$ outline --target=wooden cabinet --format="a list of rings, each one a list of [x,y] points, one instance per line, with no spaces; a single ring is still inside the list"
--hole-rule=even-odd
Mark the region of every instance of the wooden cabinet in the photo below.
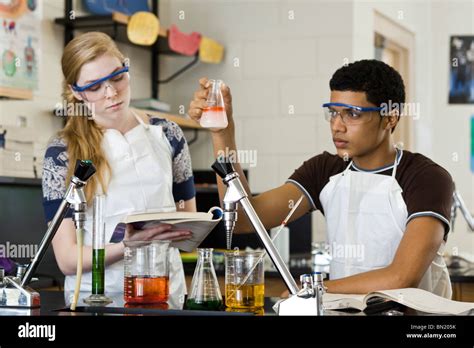
[[[474,302],[474,279],[473,282],[453,282],[452,284],[452,288],[453,292],[452,299],[457,301],[470,302]]]

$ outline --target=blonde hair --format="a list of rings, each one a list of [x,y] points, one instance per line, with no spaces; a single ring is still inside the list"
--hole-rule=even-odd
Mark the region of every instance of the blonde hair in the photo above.
[[[85,192],[88,203],[90,204],[100,184],[102,192],[106,193],[111,173],[111,168],[102,150],[101,145],[103,137],[103,131],[95,122],[84,115],[77,114],[77,110],[82,108],[73,107],[71,112],[68,111],[68,117],[66,126],[57,134],[66,141],[69,164],[67,172],[66,182],[68,183],[74,171],[76,160],[91,160],[96,168],[97,172],[91,178],[88,182],[85,188]],[[74,105],[83,101],[76,99],[69,86],[76,83],[83,65],[105,54],[117,57],[122,63],[125,59],[124,55],[120,52],[115,43],[108,35],[98,32],[89,32],[76,37],[70,41],[65,48],[61,59],[62,71],[64,76],[63,91],[63,97],[68,105]]]

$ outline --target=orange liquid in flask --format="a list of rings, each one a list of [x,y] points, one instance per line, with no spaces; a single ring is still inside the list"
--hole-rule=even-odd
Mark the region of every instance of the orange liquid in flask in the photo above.
[[[226,128],[228,124],[226,112],[224,107],[220,106],[214,106],[210,107],[203,108],[203,113],[201,117],[200,123],[202,127],[209,128],[215,128],[217,129],[222,128]]]
[[[168,301],[169,291],[169,277],[141,277],[133,276],[124,278],[125,285],[124,300],[128,303],[160,303]]]

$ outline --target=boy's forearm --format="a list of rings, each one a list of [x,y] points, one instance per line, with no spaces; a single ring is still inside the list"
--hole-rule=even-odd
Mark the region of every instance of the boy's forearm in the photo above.
[[[401,288],[413,286],[413,284],[409,284],[406,280],[389,266],[387,267],[370,271],[339,279],[326,281],[325,284],[328,292],[332,293],[355,294],[366,294],[373,291]]]

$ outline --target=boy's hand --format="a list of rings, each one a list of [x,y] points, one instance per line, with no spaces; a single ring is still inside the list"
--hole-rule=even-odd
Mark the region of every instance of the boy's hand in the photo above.
[[[206,77],[199,79],[200,88],[194,93],[193,99],[190,103],[188,114],[193,120],[199,123],[203,110],[207,106],[206,103],[207,98],[210,88],[208,80]],[[223,84],[221,88],[224,103],[228,121],[228,126],[224,129],[209,129],[214,133],[234,132],[234,124],[232,114],[232,98],[231,94],[230,89],[227,85]]]

